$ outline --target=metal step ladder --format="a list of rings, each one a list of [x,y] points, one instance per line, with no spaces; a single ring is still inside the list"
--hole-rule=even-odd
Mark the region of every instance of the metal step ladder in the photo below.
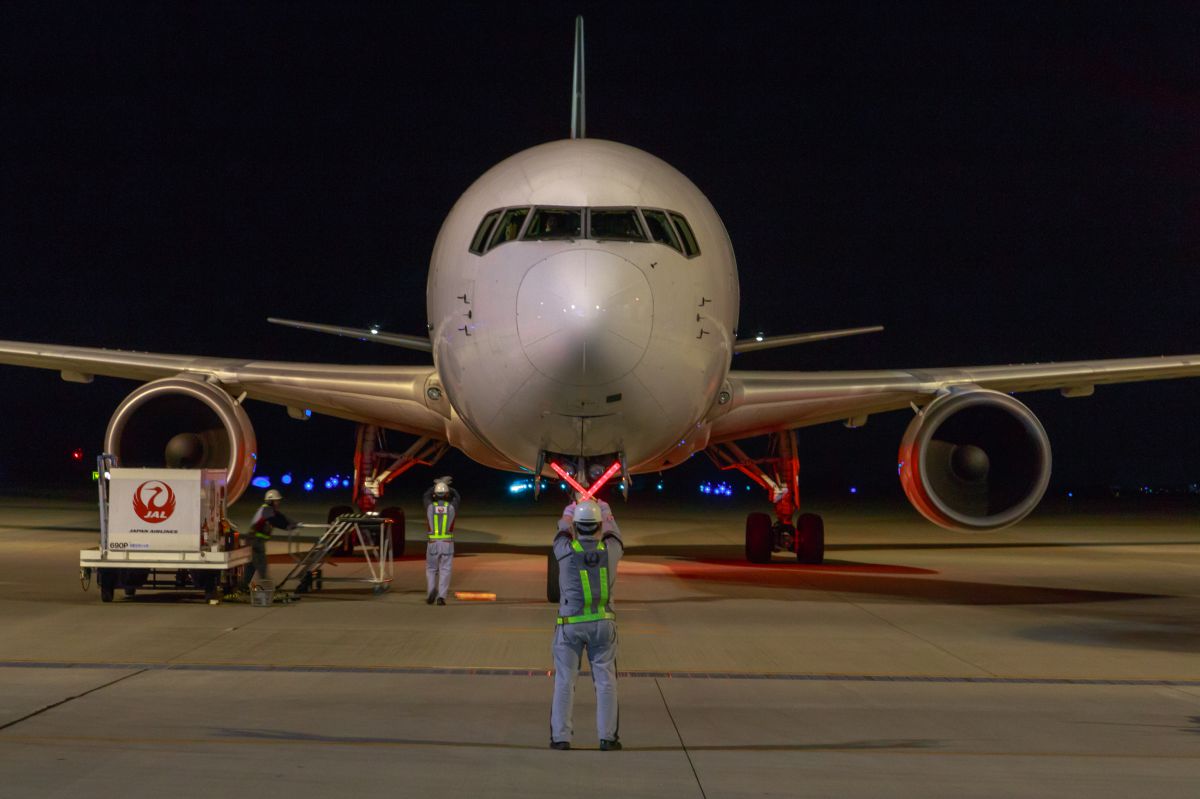
[[[364,582],[370,584],[377,595],[389,589],[392,581],[392,520],[378,515],[350,513],[339,516],[330,524],[309,550],[302,555],[284,578],[276,584],[276,589],[281,590],[289,581],[298,580],[296,594],[308,591],[314,580],[313,576],[322,570],[332,554],[346,539],[354,544],[354,550],[361,554],[366,564],[368,575],[363,577],[319,577],[320,582]]]

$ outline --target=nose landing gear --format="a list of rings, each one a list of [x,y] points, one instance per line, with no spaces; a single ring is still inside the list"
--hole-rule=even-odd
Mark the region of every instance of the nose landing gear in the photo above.
[[[798,473],[799,469],[795,432],[789,431],[771,434],[768,457],[758,459],[751,458],[733,442],[711,444],[705,451],[718,467],[740,471],[767,491],[774,506],[775,519],[762,512],[751,513],[747,516],[745,532],[746,559],[752,563],[769,563],[775,551],[793,553],[800,564],[821,564],[824,558],[824,527],[822,517],[813,513],[799,513]]]

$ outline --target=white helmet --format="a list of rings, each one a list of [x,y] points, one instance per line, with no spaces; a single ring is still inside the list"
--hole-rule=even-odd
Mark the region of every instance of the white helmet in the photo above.
[[[279,491],[275,489],[271,489],[266,492],[264,499],[267,502],[278,501],[282,501],[283,497]]]
[[[593,500],[587,500],[577,504],[573,516],[573,522],[577,532],[581,535],[593,535],[598,529],[602,520],[602,513],[599,504]]]
[[[439,480],[434,483],[434,489],[433,494],[436,496],[443,497],[449,494],[449,486],[447,482],[443,480]]]

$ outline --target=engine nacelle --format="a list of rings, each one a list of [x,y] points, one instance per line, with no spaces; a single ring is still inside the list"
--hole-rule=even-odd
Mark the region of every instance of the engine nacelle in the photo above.
[[[1051,470],[1050,442],[1038,418],[1023,404],[1007,394],[985,389],[969,389],[945,394],[927,405],[905,430],[899,453],[899,472],[902,485],[911,504],[927,519],[947,529],[973,531],[997,530],[1019,522],[1035,508],[1047,489]]]
[[[244,410],[226,391],[205,381],[189,377],[174,377],[153,381],[138,388],[122,401],[111,418],[105,436],[105,451],[116,455],[122,467],[218,468],[227,470],[226,499],[231,505],[247,488],[253,476],[257,446],[254,431]]]

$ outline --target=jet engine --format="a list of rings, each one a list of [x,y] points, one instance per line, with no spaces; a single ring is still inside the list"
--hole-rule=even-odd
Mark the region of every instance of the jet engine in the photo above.
[[[227,470],[227,502],[235,502],[248,486],[253,476],[257,448],[255,434],[245,411],[227,392],[220,387],[196,378],[182,376],[156,380],[142,385],[123,400],[112,416],[105,435],[105,451],[116,455],[122,467],[218,468]]]
[[[985,389],[966,389],[939,396],[913,419],[903,437],[899,453],[899,475],[908,500],[923,516],[940,526],[953,530],[974,531],[997,530],[1019,522],[1035,508],[1047,489],[1051,468],[1050,442],[1039,420],[1025,405],[1007,394]]]

